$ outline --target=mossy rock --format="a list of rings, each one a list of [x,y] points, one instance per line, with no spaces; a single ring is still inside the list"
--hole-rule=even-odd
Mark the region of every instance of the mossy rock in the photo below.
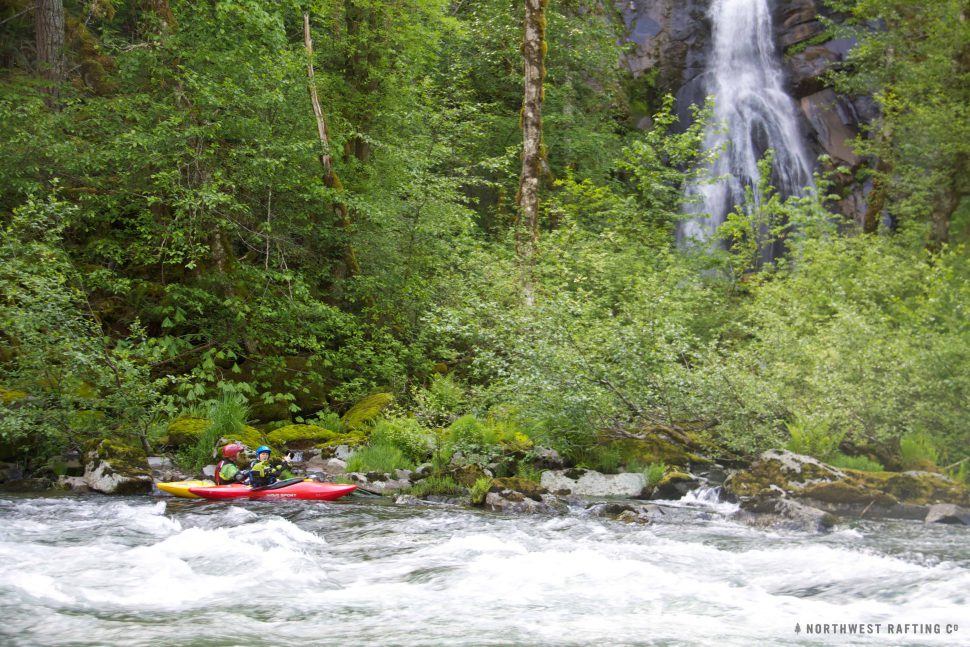
[[[970,491],[967,487],[936,473],[911,471],[890,475],[885,481],[885,491],[897,497],[903,502],[921,505],[936,503],[952,503],[960,505],[970,505]]]
[[[378,417],[382,411],[390,405],[394,399],[393,395],[389,393],[375,393],[364,398],[353,406],[343,415],[342,420],[347,428],[353,430],[358,429],[368,422]]]
[[[167,445],[174,447],[181,447],[195,444],[202,436],[211,424],[207,418],[181,417],[170,422],[167,429]],[[264,435],[256,428],[246,425],[240,432],[225,440],[237,440],[251,449],[265,443]]]
[[[809,485],[800,491],[799,495],[827,503],[844,504],[859,504],[868,505],[872,503],[883,506],[890,506],[898,503],[897,498],[891,494],[882,491],[853,480],[843,480]]]
[[[842,480],[846,477],[844,473],[813,458],[796,454],[783,450],[768,450],[746,469],[732,474],[725,484],[726,491],[734,495],[744,497],[770,495],[779,489],[791,493],[796,493],[811,485]]]
[[[346,445],[351,448],[359,447],[366,444],[368,439],[365,433],[359,432],[352,432],[345,434],[335,434],[333,439],[325,442],[316,444],[315,447],[324,451],[324,453],[330,452],[341,445]]]
[[[691,448],[681,443],[662,432],[650,432],[642,438],[625,438],[611,441],[612,447],[618,449],[627,462],[637,461],[644,464],[657,463],[663,463],[669,466],[686,467],[691,464],[708,464],[711,460],[690,451]]]
[[[449,471],[449,475],[454,481],[467,488],[471,488],[478,479],[487,476],[483,468],[477,465],[471,464],[454,467]]]
[[[144,449],[139,444],[123,439],[106,438],[98,441],[93,441],[87,445],[87,452],[89,459],[93,458],[110,463],[112,469],[127,476],[151,475]]]
[[[269,445],[283,448],[304,450],[341,438],[341,434],[324,428],[311,425],[299,424],[291,424],[271,431],[266,436]]]
[[[26,399],[29,395],[27,392],[15,389],[7,389],[3,387],[0,387],[0,403],[7,405],[11,404],[20,400]]]
[[[521,477],[505,477],[493,479],[489,492],[500,492],[507,490],[520,493],[527,497],[537,501],[541,501],[541,495],[548,493],[547,489],[543,487],[538,483]]]

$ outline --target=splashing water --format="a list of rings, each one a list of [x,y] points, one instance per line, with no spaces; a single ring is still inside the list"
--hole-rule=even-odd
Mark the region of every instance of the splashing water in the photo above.
[[[332,504],[247,502],[236,504],[175,500],[159,504],[143,497],[0,498],[0,611],[0,645],[251,645],[255,644],[370,645],[686,645],[691,644],[746,645],[892,644],[967,645],[970,622],[956,635],[911,635],[903,639],[795,634],[795,624],[849,622],[962,624],[970,589],[970,544],[967,529],[902,522],[865,522],[825,535],[767,532],[738,525],[702,503],[704,496],[667,509],[662,521],[650,525],[628,524],[591,517],[580,507],[566,516],[505,516],[467,510],[395,506],[368,500]]]
[[[713,27],[713,46],[705,73],[707,94],[714,97],[713,122],[706,135],[704,149],[722,151],[709,169],[710,179],[687,188],[688,208],[697,215],[681,223],[679,238],[685,242],[709,240],[736,205],[745,204],[745,187],[751,188],[755,205],[761,205],[759,161],[768,149],[774,150],[771,182],[783,197],[800,194],[807,187],[813,187],[812,165],[805,151],[793,101],[783,89],[783,75],[774,46],[771,13],[767,0],[714,0],[709,13]]]

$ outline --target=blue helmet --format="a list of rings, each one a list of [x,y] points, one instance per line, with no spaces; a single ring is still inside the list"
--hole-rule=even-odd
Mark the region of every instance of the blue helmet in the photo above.
[[[270,447],[265,445],[261,445],[261,446],[257,448],[256,453],[255,451],[257,458],[261,453],[265,452],[271,454],[272,452],[271,448]]]

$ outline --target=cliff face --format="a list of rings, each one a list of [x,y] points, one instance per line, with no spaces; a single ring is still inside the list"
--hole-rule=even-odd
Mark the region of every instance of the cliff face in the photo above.
[[[844,40],[827,38],[820,16],[838,19],[824,8],[822,0],[773,0],[772,7],[774,13],[775,39],[786,75],[789,92],[799,107],[803,131],[813,156],[825,153],[838,165],[856,168],[862,161],[852,150],[851,143],[860,131],[860,126],[874,118],[873,103],[866,98],[851,100],[826,87],[823,75],[843,60],[854,43]],[[689,115],[688,105],[703,102],[705,95],[705,65],[711,43],[711,26],[708,12],[712,0],[621,0],[618,5],[627,26],[630,40],[637,46],[627,62],[635,76],[649,78],[658,93],[673,93],[676,97],[683,122]],[[860,221],[865,211],[865,187],[854,186],[847,180],[841,191],[846,197],[838,207],[846,215]]]

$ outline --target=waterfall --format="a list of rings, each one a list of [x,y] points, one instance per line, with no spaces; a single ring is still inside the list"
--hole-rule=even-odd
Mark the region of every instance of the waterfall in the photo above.
[[[775,150],[771,182],[783,197],[800,194],[804,188],[813,185],[811,162],[806,154],[797,120],[795,103],[784,90],[782,69],[775,49],[769,0],[713,0],[709,13],[713,30],[713,44],[704,75],[706,95],[715,97],[713,119],[705,137],[704,149],[722,151],[710,168],[710,179],[688,187],[688,210],[697,215],[681,223],[678,234],[681,241],[708,240],[735,207],[745,201],[745,187],[751,187],[755,204],[760,205],[758,162],[769,148]],[[763,255],[769,259],[779,250],[763,250]]]

